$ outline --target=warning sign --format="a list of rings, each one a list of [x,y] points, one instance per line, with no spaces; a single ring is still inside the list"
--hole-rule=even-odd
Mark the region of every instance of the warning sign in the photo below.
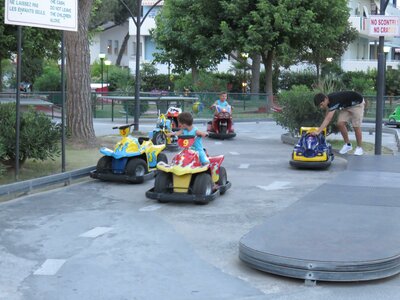
[[[371,35],[382,36],[398,36],[399,34],[399,17],[395,16],[374,15],[370,17],[370,33]]]

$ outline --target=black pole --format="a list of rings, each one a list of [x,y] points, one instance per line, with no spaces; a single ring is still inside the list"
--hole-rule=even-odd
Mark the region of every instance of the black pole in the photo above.
[[[102,100],[103,92],[103,70],[104,58],[102,57],[100,58],[101,62],[101,109],[103,109],[103,98]]]
[[[135,101],[134,128],[135,132],[139,130],[140,101],[140,55],[139,57],[140,51],[140,30],[141,26],[148,15],[152,9],[158,5],[162,0],[159,0],[153,4],[144,17],[140,20],[141,14],[142,0],[137,0],[136,5],[136,19],[132,12],[129,8],[127,4],[122,0],[120,0],[121,4],[126,8],[134,23],[136,27],[136,56],[135,79]],[[126,121],[128,124],[128,114],[126,114]]]
[[[377,87],[376,112],[375,133],[375,155],[381,155],[382,141],[382,124],[383,114],[384,100],[385,78],[385,70],[386,66],[384,50],[384,36],[379,36],[378,57],[378,64]],[[389,0],[380,0],[380,15],[385,15],[385,11],[388,4]]]
[[[139,130],[139,126],[140,104],[140,51],[140,37],[141,19],[140,21],[141,13],[141,0],[137,0],[136,14],[136,55],[135,78],[135,103],[134,126],[134,130],[137,131]]]
[[[381,155],[382,141],[382,124],[383,114],[384,100],[385,78],[385,54],[379,51],[378,56],[378,69],[377,92],[376,110],[375,139],[375,155]],[[384,37],[380,37],[380,39],[382,38]]]
[[[61,116],[61,131],[62,137],[61,141],[62,149],[61,153],[62,155],[62,172],[65,172],[66,168],[65,169],[66,163],[66,156],[65,145],[66,141],[65,134],[65,75],[64,77],[65,71],[65,61],[64,40],[64,31],[62,31],[61,46],[61,91],[62,95]]]
[[[20,147],[19,143],[20,139],[20,93],[21,73],[22,51],[22,30],[21,26],[18,26],[17,33],[17,53],[18,51],[17,60],[17,71],[16,94],[16,129],[15,127],[16,133],[16,142],[15,169],[15,180],[18,181],[19,179],[19,165]]]

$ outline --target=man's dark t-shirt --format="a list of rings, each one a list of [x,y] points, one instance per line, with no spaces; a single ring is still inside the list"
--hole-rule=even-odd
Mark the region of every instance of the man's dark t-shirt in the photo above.
[[[329,99],[328,110],[331,111],[339,109],[339,110],[345,108],[357,105],[363,102],[363,96],[360,94],[356,92],[352,91],[340,91],[342,92],[337,92],[326,95]]]

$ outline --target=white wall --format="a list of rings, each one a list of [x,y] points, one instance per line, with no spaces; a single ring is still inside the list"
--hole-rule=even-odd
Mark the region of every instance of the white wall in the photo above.
[[[114,45],[115,41],[118,41],[118,50],[121,48],[124,38],[129,29],[127,22],[122,25],[109,28],[102,32],[97,33],[92,40],[90,46],[91,59],[91,63],[99,60],[98,56],[100,52],[106,54],[106,60],[110,60],[114,65],[115,64],[119,53],[115,53],[114,49]],[[129,62],[129,50],[128,53],[123,55],[121,62],[121,66],[128,66]],[[110,39],[112,42],[112,53],[108,53],[108,42]],[[128,46],[132,43],[133,37],[131,36],[128,42]]]

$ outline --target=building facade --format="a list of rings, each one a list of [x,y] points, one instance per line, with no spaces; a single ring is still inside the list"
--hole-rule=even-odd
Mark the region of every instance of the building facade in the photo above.
[[[343,70],[348,71],[365,71],[369,69],[377,69],[377,59],[378,43],[379,37],[370,34],[370,16],[379,14],[380,4],[380,0],[349,0],[348,5],[350,12],[349,22],[359,33],[357,40],[351,43],[341,59],[340,63]],[[99,54],[102,53],[106,54],[106,59],[115,64],[117,60],[118,54],[126,35],[129,35],[127,46],[122,56],[120,66],[127,67],[134,73],[136,60],[136,26],[130,17],[126,23],[117,26],[111,23],[102,26],[102,31],[94,36],[90,46],[91,58],[91,63],[99,59]],[[155,17],[162,7],[163,1],[156,4],[157,0],[142,0],[142,16],[147,16],[141,27],[140,48],[140,63],[151,62],[154,60],[153,54],[156,50],[156,46],[150,35],[150,30],[155,27]],[[387,37],[385,40],[385,50],[387,62],[387,67],[398,68],[400,61],[400,37]],[[393,16],[400,16],[400,9],[397,8],[397,0],[390,0],[386,10],[386,15]],[[218,70],[222,72],[227,72],[232,66],[232,62],[227,59],[218,65]],[[170,70],[169,66],[164,64],[157,64],[158,73],[165,74],[169,74]]]
[[[371,16],[380,14],[380,0],[357,0],[359,1],[350,0],[348,4],[350,11],[349,23],[357,30],[359,34],[357,39],[349,45],[348,49],[341,58],[341,66],[344,71],[364,71],[371,69],[377,68],[377,61],[379,37],[370,33],[370,22]],[[398,69],[400,61],[400,37],[385,37],[385,45],[384,50],[386,58],[386,66]],[[385,14],[389,16],[400,16],[400,11],[397,7],[397,0],[390,0],[386,9]]]

